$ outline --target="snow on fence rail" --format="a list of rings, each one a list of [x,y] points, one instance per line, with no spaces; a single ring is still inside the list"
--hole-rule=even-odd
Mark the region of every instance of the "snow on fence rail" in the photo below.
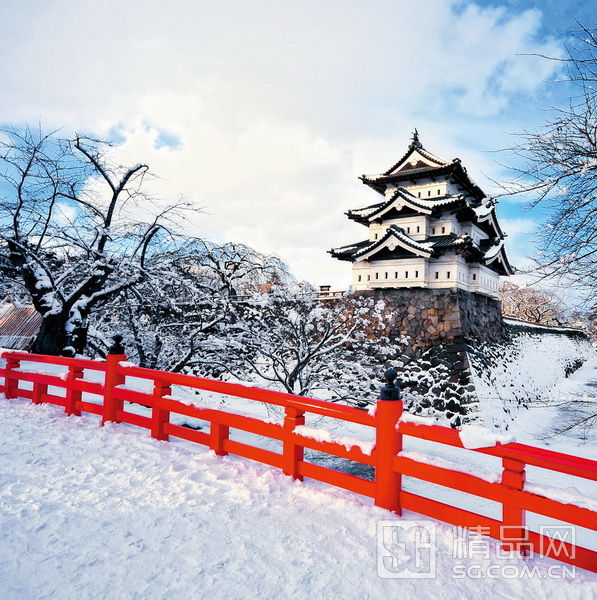
[[[597,573],[597,552],[540,534],[525,527],[525,511],[597,531],[597,513],[584,507],[564,503],[524,490],[526,465],[597,481],[597,461],[582,458],[517,443],[510,443],[466,450],[502,458],[501,482],[491,482],[471,474],[417,460],[401,453],[403,436],[410,436],[443,445],[465,448],[457,430],[421,423],[414,419],[402,419],[402,401],[378,399],[375,414],[332,403],[249,386],[142,368],[127,364],[125,354],[109,354],[105,362],[4,351],[5,367],[0,372],[5,382],[0,388],[7,399],[19,397],[31,399],[35,403],[50,403],[64,407],[67,414],[78,415],[86,411],[100,416],[102,425],[109,421],[122,422],[149,429],[152,437],[161,440],[176,437],[208,446],[218,455],[234,454],[276,467],[295,479],[310,478],[372,498],[376,505],[399,514],[404,509],[461,527],[476,530],[499,540],[508,548],[522,552],[532,551]],[[172,385],[219,393],[284,407],[285,417],[281,425],[246,416],[186,404],[171,398]],[[502,504],[502,519],[497,520],[400,489],[402,474]],[[347,447],[345,440],[329,441],[304,436],[305,412],[375,428],[376,443],[370,454],[357,445]],[[305,448],[375,467],[374,481],[308,462],[304,459]],[[282,441],[282,454],[230,439],[229,432],[232,428]],[[209,433],[170,423],[171,413],[202,419],[210,423]],[[26,371],[20,362],[42,363],[67,367],[66,376]],[[138,378],[152,382],[152,394],[125,388],[126,377]],[[124,401],[151,407],[151,418],[125,410]],[[84,379],[85,370],[104,373],[103,383]],[[101,404],[83,401],[83,392],[101,397]],[[65,397],[49,394],[48,387],[65,388]],[[18,382],[32,382],[32,389],[21,388]]]

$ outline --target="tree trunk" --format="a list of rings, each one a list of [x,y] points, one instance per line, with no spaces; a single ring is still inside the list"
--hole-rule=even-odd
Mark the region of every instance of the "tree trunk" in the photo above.
[[[44,315],[39,332],[31,347],[31,352],[38,354],[72,356],[83,353],[85,349],[87,341],[87,326],[82,326],[78,327],[71,333],[67,332],[66,328],[69,317],[62,313],[57,314],[48,314]]]

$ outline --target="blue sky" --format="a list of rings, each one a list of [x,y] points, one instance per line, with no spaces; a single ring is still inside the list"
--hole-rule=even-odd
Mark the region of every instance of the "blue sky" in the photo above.
[[[166,202],[184,194],[198,209],[185,225],[191,233],[215,240],[243,241],[286,260],[297,276],[343,289],[349,283],[349,265],[330,259],[327,248],[364,238],[364,230],[342,215],[349,208],[375,202],[375,194],[357,180],[358,174],[384,171],[403,153],[415,126],[426,148],[444,158],[460,157],[474,179],[491,194],[490,180],[506,176],[496,150],[516,142],[512,132],[541,125],[548,108],[565,100],[566,91],[553,84],[556,66],[524,53],[560,54],[577,19],[592,27],[592,2],[521,1],[369,0],[215,2],[97,2],[56,0],[51,3],[4,1],[0,7],[1,57],[0,121],[6,124],[38,123],[107,136],[119,142],[115,152],[122,161],[147,161],[160,178],[153,185]],[[536,216],[524,211],[520,199],[503,199],[498,209],[509,237],[509,251],[515,264],[525,264]]]

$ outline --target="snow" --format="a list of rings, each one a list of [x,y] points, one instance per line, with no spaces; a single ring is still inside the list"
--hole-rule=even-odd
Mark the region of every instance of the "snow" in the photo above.
[[[233,457],[217,457],[199,445],[154,441],[143,431],[123,424],[100,427],[94,416],[68,417],[57,407],[1,398],[0,457],[0,579],[6,600],[94,598],[141,598],[148,600],[175,597],[222,599],[316,598],[379,599],[402,597],[449,600],[499,598],[590,598],[597,590],[597,576],[578,569],[574,577],[559,578],[552,573],[558,564],[547,559],[497,558],[497,544],[488,541],[488,557],[477,556],[473,561],[484,574],[493,566],[535,573],[514,578],[458,576],[472,559],[455,558],[455,547],[461,542],[462,531],[439,523],[435,526],[437,574],[429,579],[390,579],[378,576],[376,558],[378,523],[431,526],[429,522],[409,513],[400,518],[366,504],[361,497],[313,482],[294,482],[272,468]]]
[[[501,252],[503,248],[505,243],[505,239],[503,239],[489,249],[486,252],[484,257],[486,261],[488,261],[494,258]]]
[[[531,484],[525,484],[525,490],[567,504],[572,504],[586,508],[597,512],[597,500],[589,497],[582,493],[572,486],[564,489],[551,486]]]
[[[421,463],[428,464],[447,469],[458,471],[462,471],[462,464],[454,461],[446,460],[435,455],[412,451],[403,451],[398,455]],[[492,472],[481,469],[475,469],[469,467],[466,472],[489,482],[496,482],[500,481],[500,475],[496,472]]]
[[[460,440],[465,448],[469,449],[484,448],[494,446],[498,443],[505,444],[515,441],[515,438],[511,435],[506,435],[497,433],[478,425],[470,424],[466,424],[461,427],[459,434]]]
[[[489,198],[486,198],[482,205],[474,208],[473,209],[478,219],[483,219],[488,216],[494,211],[495,207],[495,201]]]
[[[555,419],[557,415],[557,405],[561,403],[564,396],[570,395],[569,390],[576,380],[574,374],[567,378],[567,370],[571,364],[578,360],[593,364],[597,357],[589,341],[557,333],[539,332],[529,328],[529,332],[514,335],[510,343],[493,350],[489,347],[481,349],[490,360],[481,360],[473,353],[469,354],[472,376],[480,406],[480,413],[485,427],[498,427],[501,431],[517,422],[525,427],[535,424],[547,425],[547,421]],[[539,434],[537,427],[533,426],[534,433]],[[536,440],[528,442],[536,445]],[[595,389],[591,393],[595,398]]]
[[[545,325],[537,324],[526,321],[512,317],[504,317],[503,320],[505,323],[516,326],[523,326],[526,328],[539,330],[543,331],[548,332],[555,330],[562,331],[573,331],[585,333],[582,329],[571,327],[566,326],[548,325],[550,326]]]
[[[407,412],[403,412],[398,422],[407,422],[416,424],[431,425],[437,424],[436,423],[435,419],[431,417],[424,417],[412,414]]]
[[[371,455],[375,444],[374,442],[366,442],[355,439],[349,437],[334,435],[328,431],[322,428],[317,428],[300,425],[294,428],[294,433],[306,437],[323,442],[334,442],[343,446],[348,450],[354,447],[358,447],[365,455]]]

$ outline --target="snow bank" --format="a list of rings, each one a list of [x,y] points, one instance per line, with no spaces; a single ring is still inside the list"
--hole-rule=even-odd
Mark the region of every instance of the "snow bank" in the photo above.
[[[571,335],[530,331],[514,334],[508,344],[482,346],[468,350],[472,376],[480,406],[481,417],[487,426],[507,427],[519,410],[525,406],[546,404],[557,401],[561,398],[560,388],[564,383],[571,370],[595,356],[595,350],[586,338]]]
[[[585,599],[596,590],[597,576],[578,570],[574,578],[549,577],[556,562],[538,558],[499,557],[498,545],[487,539],[487,557],[476,555],[477,576],[467,576],[463,568],[472,562],[454,555],[463,535],[459,529],[406,513],[402,518],[370,506],[353,494],[310,481],[295,482],[270,467],[231,457],[218,457],[201,446],[152,440],[145,432],[123,424],[100,427],[93,416],[65,417],[61,408],[0,399],[2,418],[0,422],[0,504],[0,573],[3,597],[11,600],[93,598],[140,598],[150,600],[174,597],[222,599],[333,598],[381,600],[406,596],[426,599],[547,598]],[[427,579],[388,578],[378,575],[377,552],[388,550],[376,537],[379,524],[431,527],[434,534],[435,575]],[[478,578],[494,565],[499,569],[509,568],[510,577]],[[535,574],[512,578],[511,572],[527,568]],[[395,559],[410,560],[410,556],[393,547]]]

